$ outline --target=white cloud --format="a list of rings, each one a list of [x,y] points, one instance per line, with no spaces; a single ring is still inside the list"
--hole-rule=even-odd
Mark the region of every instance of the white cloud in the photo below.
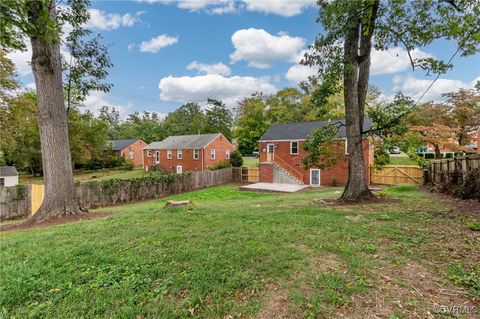
[[[314,7],[316,4],[316,0],[243,0],[246,5],[246,10],[251,11],[260,12],[268,14],[274,14],[286,17],[289,17],[300,14],[306,9],[310,7]]]
[[[292,37],[285,35],[274,36],[262,29],[249,28],[236,31],[231,38],[235,51],[230,55],[231,63],[234,63],[243,60],[247,61],[249,66],[257,68],[266,68],[271,67],[274,62],[279,61],[287,61],[296,62],[298,52],[305,46],[305,39],[298,37]]]
[[[411,64],[406,50],[402,48],[398,47],[394,47],[384,51],[372,50],[371,59],[371,70],[370,68],[371,75],[376,75],[397,73],[411,68]],[[421,58],[432,57],[431,53],[424,52],[418,49],[414,49],[411,53],[413,59],[417,58]]]
[[[142,41],[140,45],[140,51],[143,52],[157,53],[160,49],[174,44],[178,42],[178,37],[172,37],[165,34],[163,34],[146,41]]]
[[[103,30],[112,30],[117,29],[121,27],[130,27],[140,21],[140,16],[145,12],[139,11],[133,14],[129,13],[122,15],[115,13],[109,13],[96,9],[89,9],[90,19],[87,25],[90,28],[98,29]]]
[[[476,82],[480,77],[470,82],[464,82],[460,80],[448,79],[438,79],[428,91],[419,103],[423,103],[429,101],[440,102],[445,99],[440,96],[444,93],[447,93],[457,91],[461,88],[473,88]],[[393,89],[395,92],[399,91],[412,98],[416,101],[425,92],[432,82],[434,78],[423,79],[419,79],[409,75],[407,76],[394,76],[393,81],[394,86]]]
[[[160,94],[160,99],[164,101],[173,101],[186,102],[193,101],[202,103],[207,101],[208,98],[213,98],[221,100],[225,102],[227,106],[231,107],[235,106],[235,103],[243,98],[260,91],[266,94],[272,94],[276,92],[277,88],[269,83],[270,78],[266,77],[257,78],[248,76],[243,77],[239,76],[226,77],[216,74],[209,74],[205,75],[191,77],[187,76],[177,77],[169,76],[161,79],[159,84]]]
[[[131,103],[125,105],[112,103],[108,101],[106,93],[97,91],[92,91],[87,97],[84,103],[86,109],[92,112],[93,114],[98,115],[99,113],[99,109],[103,106],[115,107],[115,109],[120,113],[120,119],[124,120],[132,110],[133,107]]]
[[[290,67],[285,75],[285,78],[291,82],[297,84],[303,81],[307,81],[309,77],[317,74],[317,70],[314,68],[309,66],[298,64],[297,64]]]
[[[220,62],[215,64],[206,64],[200,63],[196,61],[192,61],[187,67],[188,70],[192,70],[196,69],[199,73],[208,74],[217,74],[221,75],[228,76],[232,73],[231,72],[230,68],[226,65]]]
[[[178,8],[188,10],[193,12],[202,11],[206,12],[209,14],[222,14],[235,13],[244,9],[253,12],[259,12],[267,14],[273,14],[288,17],[300,14],[305,10],[316,5],[316,0],[244,0],[240,1],[228,0],[156,0],[137,0],[138,2],[153,3],[160,3],[166,5],[175,3]]]
[[[32,51],[30,43],[28,41],[26,48],[27,50],[23,52],[19,50],[14,51],[7,53],[7,58],[8,58],[13,61],[14,65],[15,63],[16,70],[19,76],[24,76],[28,75],[32,73],[32,71],[30,63],[32,55]]]

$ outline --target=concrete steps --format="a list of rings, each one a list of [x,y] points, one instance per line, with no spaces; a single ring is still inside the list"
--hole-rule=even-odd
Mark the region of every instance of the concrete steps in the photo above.
[[[277,163],[273,162],[274,166],[280,174],[281,173],[285,178],[286,179],[281,181],[284,182],[285,182],[289,184],[293,184],[304,185],[303,181],[300,180],[293,175],[286,169]]]

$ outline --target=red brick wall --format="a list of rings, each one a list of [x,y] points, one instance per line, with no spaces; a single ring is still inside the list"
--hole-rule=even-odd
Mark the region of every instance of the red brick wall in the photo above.
[[[272,183],[273,181],[273,168],[271,163],[260,163],[259,166],[259,170],[260,182],[268,183]]]
[[[477,153],[479,153],[480,155],[480,127],[477,132]]]
[[[177,159],[177,149],[172,149],[172,159],[167,158],[167,149],[151,150],[151,157],[147,157],[148,150],[144,150],[144,170],[152,170],[152,168],[155,164],[155,152],[160,151],[160,167],[167,172],[176,172],[176,167],[181,164],[183,172],[200,171],[205,170],[214,165],[226,160],[226,150],[230,150],[230,154],[234,151],[233,147],[223,135],[221,135],[203,149],[199,149],[199,157],[196,161],[193,157],[194,149],[182,149],[182,159]],[[212,148],[216,150],[215,160],[210,160],[210,151]]]
[[[279,157],[297,170],[303,173],[303,182],[308,185],[310,182],[310,173],[303,168],[302,161],[306,154],[306,152],[303,148],[304,141],[299,141],[299,149],[298,154],[290,154],[290,141],[281,141],[277,142],[270,142],[275,144],[275,156]],[[335,178],[337,185],[345,185],[348,179],[348,155],[346,155],[340,160],[339,160],[335,166],[327,169],[322,169],[320,173],[320,184],[323,186],[331,186]],[[364,140],[363,144],[364,148],[364,155],[366,163],[368,182],[370,177],[369,170],[370,163],[372,163],[373,154],[371,152],[369,140]],[[271,144],[268,142],[260,142],[260,163],[267,161],[267,144]],[[260,183],[269,179],[268,175],[262,176],[262,171],[260,171]],[[341,141],[339,147],[344,151],[344,141]]]
[[[142,156],[143,148],[147,146],[147,143],[142,140],[138,140],[122,150],[121,154],[127,161],[131,161],[135,167],[138,167],[143,165],[143,164]],[[133,151],[134,157],[133,159],[130,158],[129,153],[131,151]]]

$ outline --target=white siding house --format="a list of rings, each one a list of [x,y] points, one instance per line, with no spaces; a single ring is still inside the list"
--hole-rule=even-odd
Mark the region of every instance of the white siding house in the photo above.
[[[0,186],[14,186],[18,184],[18,173],[14,166],[0,166]]]

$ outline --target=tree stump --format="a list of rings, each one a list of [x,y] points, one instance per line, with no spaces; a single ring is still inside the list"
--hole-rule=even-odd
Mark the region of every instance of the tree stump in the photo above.
[[[166,207],[173,207],[184,206],[189,207],[189,208],[194,206],[192,202],[193,201],[188,200],[185,200],[181,201],[168,201],[165,206]]]

